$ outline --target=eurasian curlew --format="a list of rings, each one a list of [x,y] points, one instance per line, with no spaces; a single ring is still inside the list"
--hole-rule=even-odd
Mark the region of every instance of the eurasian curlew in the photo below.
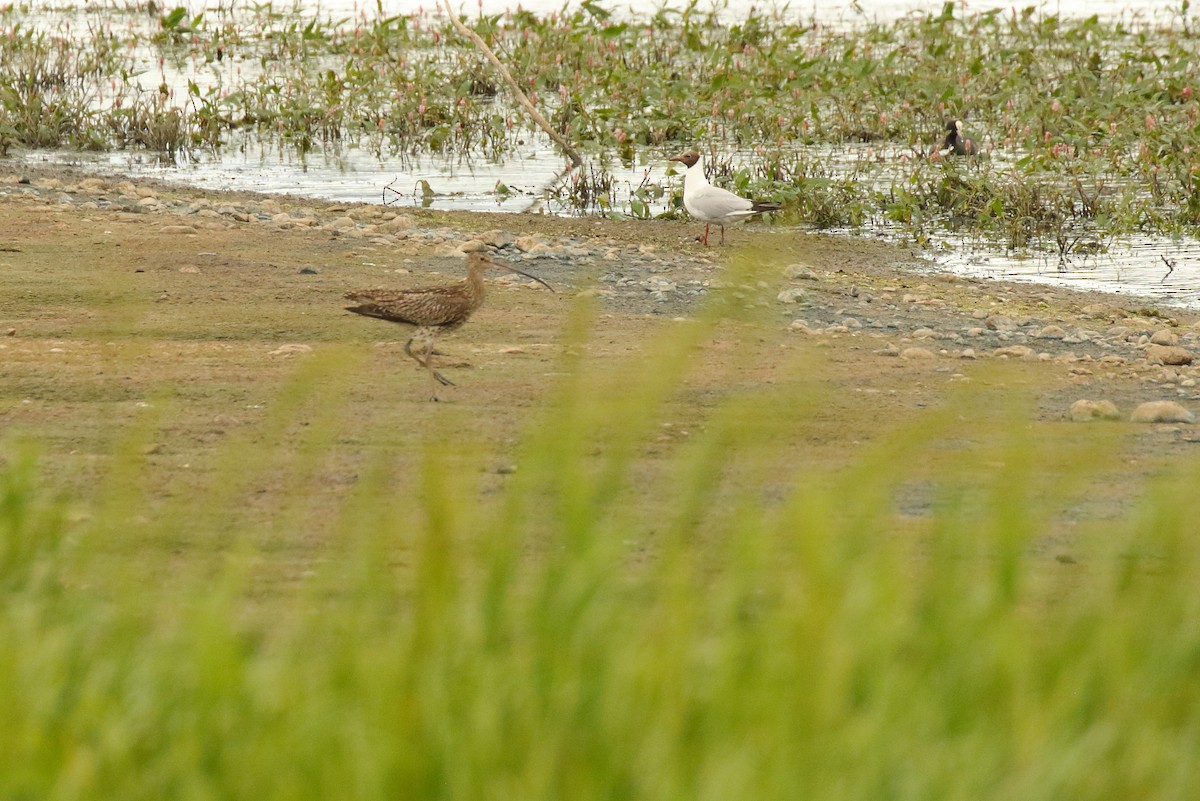
[[[345,297],[360,304],[345,308],[350,312],[387,321],[415,326],[416,330],[405,344],[405,352],[429,372],[433,389],[432,400],[437,401],[437,384],[448,385],[454,384],[434,368],[432,362],[434,337],[440,331],[454,330],[462,326],[483,303],[485,296],[484,271],[489,268],[512,272],[534,280],[553,291],[545,281],[494,259],[482,252],[471,252],[468,257],[468,274],[465,280],[453,284],[397,290],[379,289],[347,292]],[[414,341],[424,354],[413,351]]]

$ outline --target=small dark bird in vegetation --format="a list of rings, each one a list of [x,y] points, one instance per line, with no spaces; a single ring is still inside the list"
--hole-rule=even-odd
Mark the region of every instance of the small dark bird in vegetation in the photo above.
[[[956,119],[946,123],[945,127],[947,134],[939,148],[935,148],[931,155],[933,157],[954,155],[963,156],[972,156],[977,154],[977,148],[973,140],[963,135],[963,121]]]

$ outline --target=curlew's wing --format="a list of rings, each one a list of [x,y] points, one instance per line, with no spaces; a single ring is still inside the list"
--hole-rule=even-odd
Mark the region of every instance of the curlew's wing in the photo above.
[[[463,322],[472,310],[469,301],[458,287],[443,287],[406,290],[360,290],[346,293],[345,298],[356,301],[361,305],[346,307],[349,312],[394,322],[423,326],[445,326]]]

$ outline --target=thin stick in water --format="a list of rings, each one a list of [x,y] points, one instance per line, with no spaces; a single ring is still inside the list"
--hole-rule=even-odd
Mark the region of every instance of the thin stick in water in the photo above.
[[[576,168],[581,166],[584,161],[573,146],[553,128],[549,122],[536,108],[524,93],[509,71],[481,37],[462,22],[453,11],[448,0],[439,0],[453,25],[459,33],[473,42],[480,51],[496,68],[504,79],[513,95],[542,130],[546,132],[571,160]]]

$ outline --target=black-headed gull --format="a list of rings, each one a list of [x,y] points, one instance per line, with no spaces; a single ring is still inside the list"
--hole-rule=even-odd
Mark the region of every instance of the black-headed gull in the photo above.
[[[683,204],[693,219],[706,222],[703,243],[707,247],[710,225],[715,223],[721,227],[721,243],[724,245],[725,225],[739,222],[757,214],[780,210],[781,206],[776,203],[749,200],[710,183],[705,175],[702,158],[697,152],[689,150],[668,159],[683,164],[687,167],[684,178]]]
[[[948,132],[940,148],[935,149],[933,156],[945,156],[950,155],[969,156],[977,154],[977,149],[973,140],[963,136],[963,121],[955,119],[946,123],[945,128]]]

